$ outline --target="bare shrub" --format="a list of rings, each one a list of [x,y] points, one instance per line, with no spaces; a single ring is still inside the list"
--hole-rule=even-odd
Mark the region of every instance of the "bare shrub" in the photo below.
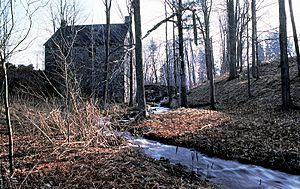
[[[26,102],[22,102],[14,103],[13,108],[13,116],[21,126],[26,127],[32,132],[37,133],[42,136],[46,137],[52,144],[54,140],[67,140],[69,134],[72,142],[84,141],[89,145],[91,144],[106,147],[113,145],[119,145],[121,141],[120,139],[110,125],[111,117],[110,113],[121,112],[121,108],[117,106],[112,106],[108,111],[103,111],[97,106],[98,102],[88,101],[77,103],[73,111],[68,112],[64,111],[58,103],[44,103],[33,106],[28,106]],[[68,132],[68,128],[70,128],[70,132]]]

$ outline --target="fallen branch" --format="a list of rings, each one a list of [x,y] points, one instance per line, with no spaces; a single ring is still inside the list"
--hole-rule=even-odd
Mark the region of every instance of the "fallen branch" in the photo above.
[[[39,163],[39,162],[35,164],[29,172],[21,183],[19,187],[19,189],[21,189],[23,185],[28,178],[31,173],[32,173],[35,168]]]
[[[51,138],[37,125],[32,121],[29,117],[25,116],[30,122],[32,124],[49,140],[53,145],[53,142]]]

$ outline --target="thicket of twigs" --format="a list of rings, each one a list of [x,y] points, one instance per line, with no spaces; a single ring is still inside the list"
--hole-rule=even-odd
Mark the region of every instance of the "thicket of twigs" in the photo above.
[[[100,149],[118,148],[122,144],[122,140],[114,131],[110,125],[110,119],[114,114],[118,114],[123,109],[116,105],[112,105],[105,111],[101,109],[98,102],[90,100],[86,101],[79,101],[71,107],[68,111],[62,106],[60,102],[54,100],[48,101],[32,101],[20,98],[11,99],[11,115],[14,134],[15,171],[11,177],[9,175],[7,159],[6,159],[8,146],[7,133],[4,114],[1,113],[0,141],[1,143],[0,153],[1,177],[0,187],[17,188],[14,186],[24,187],[23,182],[29,178],[34,177],[39,178],[36,174],[44,174],[45,171],[59,168],[57,166],[62,163],[66,169],[69,165],[70,161],[97,151],[90,150],[96,147]],[[0,112],[4,112],[3,106]],[[31,188],[30,184],[26,186]]]
[[[37,135],[42,136],[53,144],[53,140],[59,139],[66,140],[69,138],[71,142],[80,141],[91,141],[99,143],[104,147],[113,145],[117,145],[119,140],[110,127],[110,120],[109,111],[116,111],[114,110],[102,111],[97,102],[89,101],[79,103],[70,111],[65,110],[58,103],[52,102],[33,105],[29,103],[20,101],[12,104],[12,115],[18,126],[26,128]],[[116,106],[111,108],[116,109]]]

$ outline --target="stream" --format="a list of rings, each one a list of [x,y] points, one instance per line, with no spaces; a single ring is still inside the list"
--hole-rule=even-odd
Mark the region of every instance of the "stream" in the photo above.
[[[163,144],[159,142],[139,137],[135,137],[128,133],[122,133],[122,136],[128,140],[133,147],[141,148],[145,154],[157,160],[164,159],[169,160],[171,164],[180,164],[185,167],[188,171],[192,171],[204,177],[210,182],[223,189],[241,189],[245,188],[258,189],[267,189],[271,188],[286,189],[300,189],[300,176],[288,174],[283,172],[269,169],[254,165],[240,163],[236,161],[225,160],[208,156],[192,149]],[[168,110],[167,108],[157,107],[153,107],[153,113],[160,113]]]

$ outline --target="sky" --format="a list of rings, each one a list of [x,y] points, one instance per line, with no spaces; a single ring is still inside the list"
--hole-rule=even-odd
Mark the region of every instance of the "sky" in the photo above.
[[[52,27],[49,21],[49,7],[46,6],[39,9],[33,18],[34,21],[32,30],[26,44],[29,47],[24,51],[20,52],[13,57],[11,62],[15,64],[26,64],[24,65],[32,64],[36,67],[43,68],[44,54],[44,50],[43,45],[52,33],[50,32]],[[141,11],[142,29],[143,35],[157,23],[163,19],[164,19],[164,5],[162,0],[141,0]],[[105,14],[102,0],[78,0],[80,4],[82,18],[81,22],[78,24],[100,24],[105,23]],[[261,8],[258,13],[260,19],[258,22],[258,30],[278,27],[278,0],[256,0]],[[124,20],[124,16],[128,15],[126,4],[126,0],[113,0],[111,15],[111,23],[122,23]],[[218,26],[217,19],[220,12],[219,8],[217,5],[212,14],[212,37],[218,40]],[[157,41],[163,41],[164,31],[164,27],[161,27],[144,40],[144,47],[151,38]],[[297,32],[300,33],[300,8],[300,0],[292,0],[293,2],[295,18],[297,25]],[[288,29],[291,36],[291,27],[289,15],[289,9],[288,4],[286,5]],[[214,1],[214,3],[219,4],[222,0]]]
[[[40,8],[38,12],[34,14],[33,21],[33,27],[30,34],[29,38],[24,46],[28,47],[28,43],[30,43],[29,47],[26,50],[16,54],[12,59],[11,62],[15,64],[26,64],[24,65],[32,64],[36,67],[41,68],[43,67],[44,55],[44,49],[43,45],[52,34],[52,26],[49,20],[49,7],[45,6],[45,7]],[[82,16],[81,21],[77,24],[101,24],[105,23],[105,15],[103,1],[101,0],[78,0],[79,2]],[[152,28],[154,24],[164,18],[164,8],[163,4],[161,0],[141,0],[141,13],[142,17],[143,33]],[[111,23],[124,23],[124,16],[128,15],[126,4],[126,0],[113,0],[112,8],[111,13]],[[152,37],[156,37],[160,36],[159,32],[154,32]],[[24,26],[23,19],[20,19],[20,24],[18,25]],[[163,32],[162,28],[160,31]]]

